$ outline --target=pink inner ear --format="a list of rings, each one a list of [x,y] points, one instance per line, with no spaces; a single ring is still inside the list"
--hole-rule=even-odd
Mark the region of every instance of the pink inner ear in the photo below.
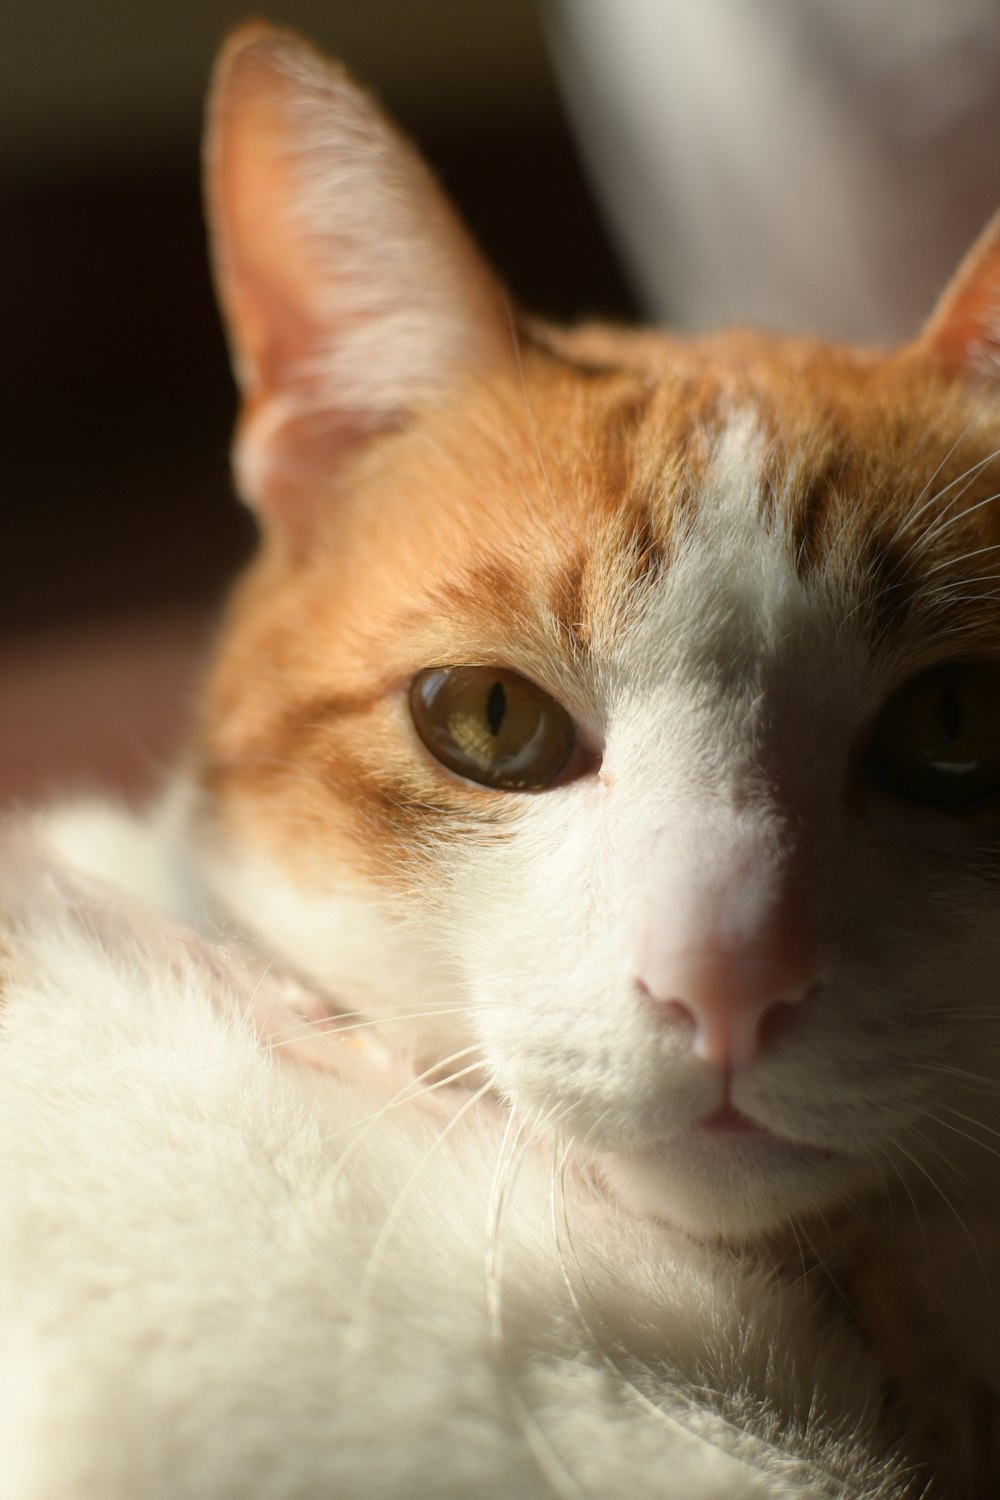
[[[225,315],[237,377],[246,401],[252,408],[266,397],[295,397],[306,410],[315,400],[325,351],[336,342],[339,309],[327,286],[334,251],[328,245],[323,256],[302,228],[303,205],[298,180],[304,146],[296,142],[287,79],[279,89],[273,61],[269,67],[266,42],[262,39],[236,53],[232,67],[221,66],[210,120],[208,193],[218,291]]]
[[[957,273],[928,324],[921,342],[934,359],[947,373],[996,380],[1000,377],[1000,225],[995,220],[987,229]]]

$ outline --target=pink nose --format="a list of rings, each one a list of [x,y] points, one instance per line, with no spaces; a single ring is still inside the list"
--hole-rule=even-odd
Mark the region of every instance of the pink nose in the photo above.
[[[667,1017],[687,1019],[694,1027],[692,1053],[721,1070],[738,1070],[746,1067],[761,1050],[768,1023],[784,1008],[803,999],[813,983],[812,968],[803,955],[792,953],[760,957],[705,951],[676,955],[659,970],[655,989],[643,980],[640,987]]]

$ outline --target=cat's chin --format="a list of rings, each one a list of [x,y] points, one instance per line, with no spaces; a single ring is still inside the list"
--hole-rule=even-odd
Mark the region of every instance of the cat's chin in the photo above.
[[[845,1154],[784,1139],[767,1130],[735,1127],[730,1129],[688,1129],[670,1139],[624,1150],[603,1152],[594,1164],[605,1187],[624,1208],[638,1217],[660,1220],[698,1240],[725,1239],[738,1241],[765,1238],[794,1220],[807,1217],[825,1208],[856,1183],[859,1170]]]

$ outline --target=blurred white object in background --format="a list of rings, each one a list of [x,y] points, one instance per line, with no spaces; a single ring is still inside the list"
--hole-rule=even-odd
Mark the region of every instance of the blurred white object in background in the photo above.
[[[975,234],[1000,205],[1000,0],[552,0],[550,33],[572,118],[646,313],[687,329],[743,320],[851,339],[890,342],[914,333]]]

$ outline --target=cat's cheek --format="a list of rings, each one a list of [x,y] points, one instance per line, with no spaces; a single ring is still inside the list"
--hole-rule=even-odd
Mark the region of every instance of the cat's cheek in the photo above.
[[[284,866],[265,837],[237,842],[223,836],[218,828],[199,827],[199,867],[206,891],[226,927],[236,918],[252,945],[267,953],[322,994],[328,1010],[362,1013],[368,1022],[386,1022],[386,1036],[409,1060],[437,1062],[473,1042],[462,998],[449,979],[448,967],[434,943],[428,923],[414,922],[412,910],[402,910],[393,894],[355,877],[318,881]]]

